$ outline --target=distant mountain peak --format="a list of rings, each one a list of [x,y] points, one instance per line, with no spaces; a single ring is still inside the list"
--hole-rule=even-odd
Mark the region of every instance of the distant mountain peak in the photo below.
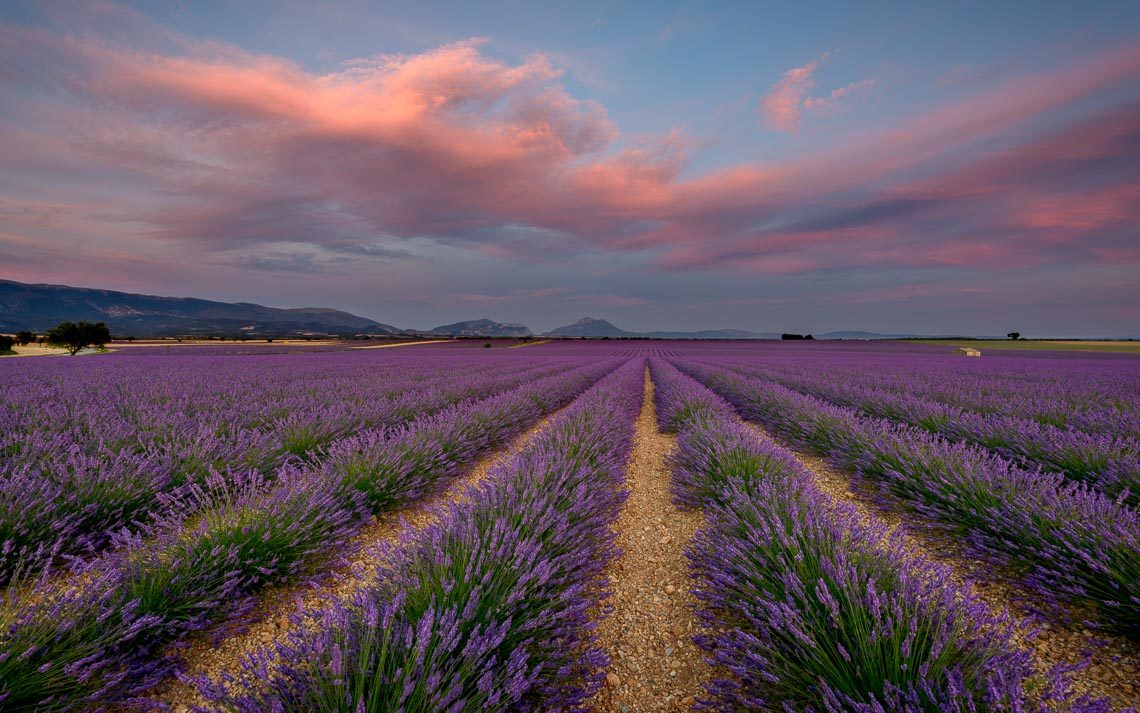
[[[572,324],[559,327],[546,334],[553,336],[589,337],[604,337],[635,336],[637,334],[620,329],[606,320],[589,317],[583,317]]]

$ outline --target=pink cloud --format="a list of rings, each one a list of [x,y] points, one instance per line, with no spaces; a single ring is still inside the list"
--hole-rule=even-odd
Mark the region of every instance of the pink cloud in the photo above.
[[[805,110],[819,111],[826,109],[834,110],[843,97],[871,88],[876,84],[876,80],[868,78],[834,89],[825,96],[807,96],[815,84],[813,75],[820,64],[828,58],[828,53],[824,53],[821,57],[801,67],[792,68],[786,72],[781,79],[760,101],[761,111],[767,123],[771,128],[782,131],[795,131],[802,122]]]
[[[783,131],[793,131],[801,122],[805,94],[811,90],[814,85],[813,74],[819,63],[828,56],[826,52],[820,59],[814,60],[803,66],[787,70],[781,79],[760,101],[761,109],[768,123],[772,128]]]

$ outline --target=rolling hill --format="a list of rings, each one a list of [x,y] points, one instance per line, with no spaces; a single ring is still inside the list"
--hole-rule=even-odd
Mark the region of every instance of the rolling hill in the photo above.
[[[193,298],[151,296],[106,290],[70,287],[62,285],[30,284],[0,280],[0,332],[27,330],[41,332],[62,321],[71,320],[101,321],[107,323],[114,334],[147,337],[193,335],[283,335],[318,334],[341,335],[366,334],[384,335],[400,333],[398,328],[339,310],[315,307],[284,309],[249,303],[229,303]]]

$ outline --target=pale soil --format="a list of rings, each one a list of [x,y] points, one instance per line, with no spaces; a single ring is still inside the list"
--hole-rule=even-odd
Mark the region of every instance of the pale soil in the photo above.
[[[295,625],[290,616],[301,608],[307,611],[315,611],[330,600],[346,597],[375,580],[376,569],[386,561],[385,548],[415,539],[416,533],[437,522],[448,506],[467,499],[471,489],[486,480],[495,466],[506,461],[527,447],[564,408],[549,415],[512,441],[506,448],[476,460],[469,471],[451,483],[445,490],[398,511],[379,516],[352,539],[346,548],[351,554],[331,571],[329,577],[316,586],[281,587],[266,593],[249,617],[250,623],[245,630],[217,641],[205,633],[191,638],[179,651],[188,675],[231,673],[239,672],[241,659],[258,648],[283,639]],[[204,703],[194,686],[168,679],[147,696],[154,702],[170,706],[177,713],[185,713]]]
[[[121,341],[114,341],[114,347],[148,347],[165,346],[169,347],[184,346],[225,346],[234,345],[239,346],[262,345],[266,344],[288,346],[327,346],[341,344],[339,340],[299,340],[275,339],[271,342],[264,339],[226,340],[184,339],[180,341],[174,340],[153,339],[149,340],[141,339],[129,342]]]
[[[613,595],[606,603],[613,610],[598,623],[597,640],[613,660],[604,686],[593,701],[596,711],[628,713],[685,710],[692,707],[708,675],[708,668],[691,638],[700,628],[692,609],[696,602],[690,590],[690,578],[684,550],[702,522],[702,515],[695,511],[679,511],[673,504],[670,489],[671,474],[665,458],[675,449],[676,437],[658,432],[653,398],[653,385],[646,373],[644,404],[638,418],[633,450],[625,473],[629,496],[614,527],[622,554],[606,569]]]
[[[537,340],[539,341],[526,342],[514,345],[508,348],[519,348],[531,346],[535,346],[547,343],[551,340]]]
[[[986,572],[984,564],[966,555],[960,542],[936,524],[905,510],[903,502],[885,506],[877,490],[819,457],[794,450],[757,424],[749,423],[760,435],[785,447],[815,478],[816,486],[837,501],[851,504],[868,521],[877,518],[902,534],[906,547],[913,552],[950,569],[952,578],[957,584],[970,587],[994,611],[1005,609],[1026,615],[1025,603],[1032,601],[1033,595],[1005,580],[998,580]],[[1060,663],[1076,663],[1090,656],[1089,666],[1073,675],[1073,688],[1079,692],[1109,698],[1116,710],[1140,705],[1140,650],[1125,638],[1098,634],[1083,627],[1052,622],[1043,624],[1037,635],[1021,637],[1021,643],[1032,651],[1037,669],[1043,672]]]
[[[439,340],[430,340],[405,342],[390,344],[384,344],[368,346],[354,347],[350,347],[350,349],[362,349],[360,350],[389,348],[418,345],[423,345],[455,341],[457,340],[445,339]]]
[[[17,346],[13,348],[14,354],[2,355],[0,358],[5,357],[51,356],[68,355],[67,351],[61,348],[50,347],[41,345],[28,345],[26,346]]]

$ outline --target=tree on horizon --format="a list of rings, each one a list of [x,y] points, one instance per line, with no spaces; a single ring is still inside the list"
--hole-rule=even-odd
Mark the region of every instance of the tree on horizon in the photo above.
[[[110,330],[104,322],[95,323],[86,321],[73,322],[67,321],[59,324],[45,333],[45,341],[48,345],[64,348],[73,356],[85,348],[90,347],[102,348],[111,338]]]

